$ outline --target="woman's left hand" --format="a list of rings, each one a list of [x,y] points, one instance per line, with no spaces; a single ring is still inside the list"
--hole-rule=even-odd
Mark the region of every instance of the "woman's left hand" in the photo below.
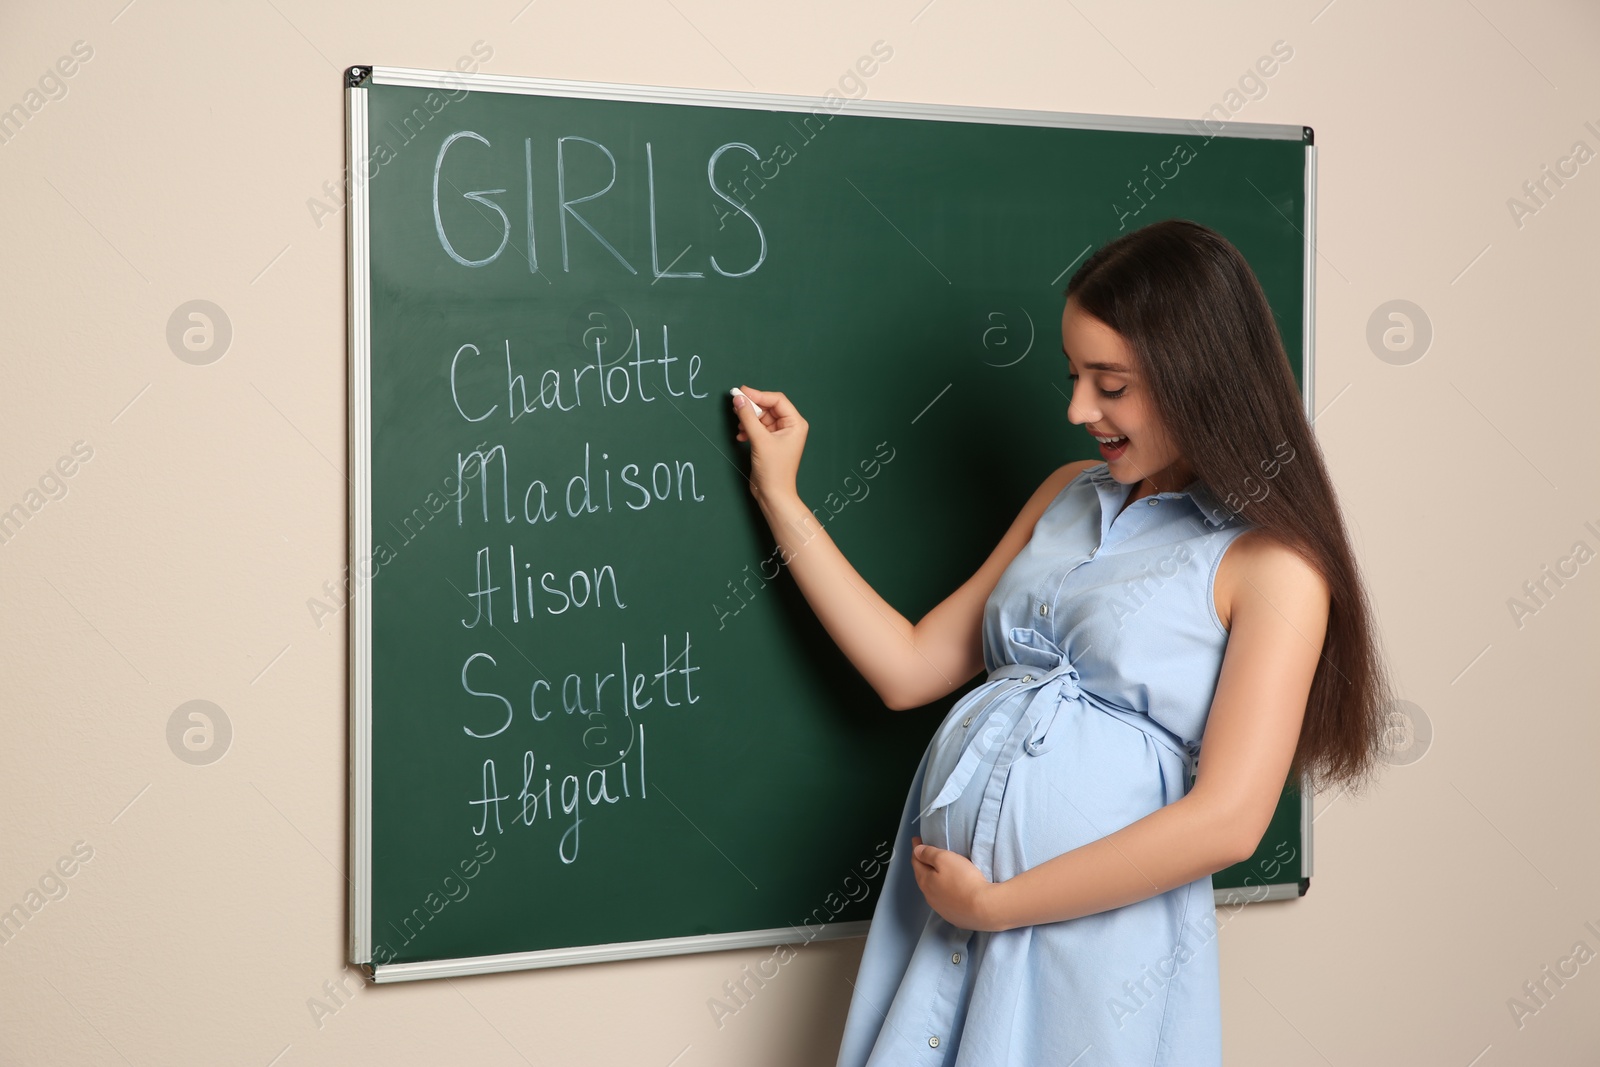
[[[987,880],[970,860],[957,852],[922,843],[920,837],[913,836],[912,866],[917,882],[929,906],[943,918],[957,928],[971,930],[998,930],[1006,928],[997,924],[994,910],[997,885]]]

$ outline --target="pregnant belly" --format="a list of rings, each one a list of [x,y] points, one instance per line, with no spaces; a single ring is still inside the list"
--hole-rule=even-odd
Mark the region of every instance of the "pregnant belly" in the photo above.
[[[953,802],[921,816],[922,840],[967,856],[992,880],[1003,880],[1053,857],[1109,835],[1184,795],[1185,767],[1183,758],[1139,727],[1082,700],[1066,700],[1051,723],[1049,748],[1036,756],[1004,744],[1025,702],[1011,701],[993,708],[966,728],[947,733],[943,725],[935,736],[924,791],[923,807],[936,797],[967,747],[976,745],[982,756],[971,779]],[[960,735],[978,729],[985,731],[967,738]]]

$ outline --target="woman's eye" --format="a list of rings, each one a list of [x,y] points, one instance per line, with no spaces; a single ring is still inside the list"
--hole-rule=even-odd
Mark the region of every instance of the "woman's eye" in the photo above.
[[[1110,399],[1118,399],[1126,394],[1128,386],[1124,386],[1113,391],[1102,390],[1101,396]],[[1067,376],[1069,380],[1075,384],[1080,376],[1074,373],[1069,373]]]

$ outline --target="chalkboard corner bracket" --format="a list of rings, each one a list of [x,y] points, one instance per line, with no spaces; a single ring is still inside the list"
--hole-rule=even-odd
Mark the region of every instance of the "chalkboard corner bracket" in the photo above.
[[[357,65],[348,67],[344,73],[345,85],[348,88],[365,88],[372,74],[373,69],[372,65]]]

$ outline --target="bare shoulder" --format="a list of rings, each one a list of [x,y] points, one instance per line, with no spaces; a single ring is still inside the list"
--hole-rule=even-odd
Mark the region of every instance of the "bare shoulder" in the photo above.
[[[1029,509],[1034,512],[1032,517],[1035,521],[1055,498],[1084,471],[1098,464],[1100,460],[1076,460],[1065,464],[1051,472],[1036,491],[1029,503]]]
[[[1069,462],[1056,469],[1046,480],[1044,484],[1044,488],[1052,488],[1058,493],[1085,471],[1103,462],[1096,459],[1088,459]]]
[[[1057,496],[1084,471],[1097,464],[1097,460],[1080,460],[1067,463],[1053,470],[1036,489],[1023,509],[1030,519],[1030,526]]]
[[[1010,546],[1005,557],[1006,563],[1031,536],[1037,522],[1043,514],[1069,484],[1075,480],[1083,471],[1096,464],[1094,460],[1081,460],[1067,463],[1051,472],[1035,490],[1022,507],[1002,543],[1002,547]]]
[[[1069,482],[1082,472],[1091,468],[1103,464],[1102,460],[1092,458],[1070,462],[1057,469],[1056,474],[1064,477],[1065,482]]]
[[[1218,566],[1214,587],[1215,608],[1224,628],[1231,631],[1236,608],[1245,598],[1264,603],[1296,625],[1326,622],[1331,596],[1325,579],[1315,566],[1297,551],[1263,531],[1252,529],[1236,537],[1226,550]]]

